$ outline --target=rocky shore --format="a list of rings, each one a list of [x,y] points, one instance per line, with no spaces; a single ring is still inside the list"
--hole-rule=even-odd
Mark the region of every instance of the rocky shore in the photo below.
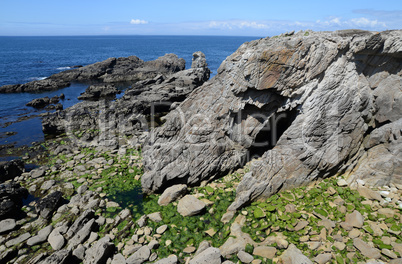
[[[400,263],[402,251],[401,223],[402,219],[401,185],[393,185],[373,190],[366,187],[362,180],[356,188],[350,189],[342,177],[314,182],[307,186],[280,193],[245,207],[237,212],[226,211],[235,197],[237,186],[249,169],[249,165],[218,180],[192,188],[185,185],[174,185],[160,194],[142,198],[140,180],[143,172],[141,151],[123,145],[119,150],[107,151],[102,147],[94,148],[73,149],[63,138],[52,143],[50,158],[46,165],[28,172],[17,173],[13,180],[9,180],[1,185],[0,232],[0,263],[209,263],[270,263],[272,259],[276,263],[314,263],[326,263],[335,261],[339,263],[363,263],[371,259],[371,263]],[[15,217],[10,218],[10,212],[4,213],[4,202],[11,194],[3,191],[12,189],[13,193],[22,192],[36,196],[34,200],[23,206],[21,195],[13,210]]]
[[[42,127],[49,140],[35,146],[36,154],[25,153],[24,159],[0,163],[0,263],[66,263],[129,264],[152,263],[228,264],[233,263],[402,263],[402,140],[401,83],[402,31],[373,32],[350,30],[337,32],[292,32],[243,44],[237,51],[223,62],[217,75],[211,80],[206,58],[202,52],[194,52],[191,69],[184,70],[185,61],[170,53],[152,62],[145,62],[136,57],[112,59],[60,73],[41,81],[0,87],[0,92],[30,92],[60,88],[72,81],[89,82],[89,88],[80,96],[81,102],[67,109],[60,109],[43,117]],[[56,97],[29,102],[34,107],[41,107],[58,102]],[[130,86],[117,100],[116,84],[129,82]]]

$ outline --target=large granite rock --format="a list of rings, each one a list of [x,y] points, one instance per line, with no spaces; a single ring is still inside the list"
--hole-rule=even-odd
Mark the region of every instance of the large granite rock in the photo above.
[[[23,199],[27,198],[28,194],[28,191],[17,183],[13,182],[9,182],[11,183],[6,183],[0,184],[0,220],[8,218],[14,218],[18,216],[21,212],[21,210]]]
[[[343,173],[350,184],[360,178],[372,185],[402,181],[402,160],[401,113],[402,87],[401,66],[402,50],[401,31],[372,32],[354,30],[331,32],[311,32],[306,37],[303,31],[293,35],[262,39],[244,44],[221,64],[217,76],[190,94],[186,100],[166,116],[164,125],[156,129],[149,139],[143,150],[145,173],[141,180],[145,193],[159,192],[174,184],[183,183],[191,186],[227,173],[255,157],[263,156],[254,162],[250,173],[244,177],[237,190],[237,198],[229,209],[235,210],[250,200],[260,197],[267,197],[280,190],[304,184],[317,178]]]
[[[2,183],[8,180],[14,179],[16,177],[21,175],[24,170],[24,162],[21,160],[11,160],[13,161],[5,162],[0,162],[0,183]]]
[[[95,63],[87,66],[64,71],[53,75],[43,80],[33,81],[25,84],[9,85],[0,87],[0,93],[32,92],[36,92],[54,90],[66,87],[70,85],[72,81],[77,81],[81,82],[88,81],[99,81],[108,83],[119,82],[134,82],[148,78],[152,78],[161,73],[173,73],[185,69],[185,63],[184,59],[179,59],[175,54],[167,54],[153,61],[149,61],[145,62],[135,56],[131,56],[126,58],[110,58],[104,61]]]
[[[183,101],[189,93],[209,79],[210,71],[207,66],[205,56],[202,52],[197,52],[193,54],[193,68],[168,75],[163,71],[156,71],[160,67],[155,66],[155,72],[159,72],[156,77],[137,82],[132,87],[127,90],[122,98],[114,101],[87,101],[79,103],[63,111],[58,112],[43,119],[42,127],[45,134],[55,134],[67,132],[73,135],[78,131],[84,131],[80,138],[76,138],[81,145],[89,144],[98,145],[108,144],[112,145],[117,143],[118,135],[132,137],[133,141],[141,138],[145,138],[144,132],[151,130],[150,126],[161,123],[160,117],[167,113],[174,103]]]

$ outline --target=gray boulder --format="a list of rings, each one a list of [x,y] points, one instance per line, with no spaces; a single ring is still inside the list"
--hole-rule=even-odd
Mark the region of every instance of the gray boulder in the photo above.
[[[187,185],[183,184],[177,184],[179,185],[174,185],[166,189],[161,195],[158,200],[158,204],[163,206],[167,205],[176,200],[180,198],[186,193],[187,189]]]
[[[3,233],[8,232],[12,230],[16,227],[16,221],[13,219],[3,219],[5,220],[0,221],[0,234]]]
[[[148,246],[143,246],[139,249],[127,259],[126,260],[127,264],[141,264],[147,261],[149,258],[151,254],[151,252]]]
[[[177,206],[177,211],[183,216],[193,216],[201,213],[205,210],[206,206],[206,204],[202,201],[191,195],[187,195],[180,199]]]
[[[66,249],[64,250],[57,251],[55,252],[44,260],[45,261],[40,262],[40,264],[68,264],[73,263],[71,252],[71,251]]]
[[[201,264],[205,263],[212,264],[221,264],[221,254],[219,249],[218,248],[210,247],[202,252],[196,256],[191,260],[190,260],[189,264]]]
[[[106,263],[107,259],[112,256],[114,252],[115,246],[111,241],[111,240],[107,235],[96,242],[92,247],[87,250],[85,254],[85,258],[83,262],[85,264],[102,264]]]
[[[191,93],[188,98],[166,116],[164,125],[153,131],[143,149],[145,174],[141,178],[143,190],[147,193],[160,192],[178,182],[191,186],[226,174],[253,159],[251,173],[244,177],[237,190],[237,198],[229,210],[235,210],[251,200],[272,195],[282,189],[292,188],[316,179],[340,173],[348,177],[347,182],[352,183],[359,179],[364,179],[373,184],[392,183],[401,183],[402,177],[400,122],[401,69],[400,58],[402,53],[401,30],[377,33],[364,31],[312,32],[307,36],[302,32],[288,36],[261,39],[244,44],[221,64],[217,74],[213,79]]]

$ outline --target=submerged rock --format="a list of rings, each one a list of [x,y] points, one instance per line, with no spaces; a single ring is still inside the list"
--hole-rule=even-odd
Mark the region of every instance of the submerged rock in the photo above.
[[[262,39],[244,44],[223,62],[214,78],[190,94],[188,98],[166,116],[164,125],[154,130],[143,150],[145,173],[141,180],[145,193],[160,192],[179,181],[191,186],[224,174],[257,157],[261,157],[252,164],[251,173],[244,177],[237,190],[237,198],[229,210],[235,210],[250,200],[269,196],[281,190],[301,185],[321,177],[344,173],[349,184],[362,178],[370,185],[382,185],[386,183],[402,183],[401,160],[402,138],[400,132],[402,125],[401,59],[402,53],[401,30],[378,33],[363,31],[312,32],[307,37],[302,32],[288,36]]]

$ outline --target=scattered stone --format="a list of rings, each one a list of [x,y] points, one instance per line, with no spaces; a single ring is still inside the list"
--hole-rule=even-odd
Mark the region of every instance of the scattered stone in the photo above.
[[[148,260],[151,254],[151,252],[148,246],[143,246],[138,250],[126,260],[127,264],[139,264],[143,263]]]
[[[229,222],[230,222],[230,221],[234,216],[236,212],[237,211],[228,211],[222,216],[221,221],[221,222],[225,224]]]
[[[358,186],[357,189],[360,195],[368,199],[372,200],[376,200],[381,202],[383,200],[380,194],[381,193],[379,193],[368,188],[363,186]]]
[[[39,231],[37,235],[28,239],[27,244],[28,246],[32,246],[45,242],[48,238],[48,237],[52,231],[53,230],[53,226],[51,225],[49,225]]]
[[[212,264],[221,264],[221,254],[219,248],[209,247],[197,255],[191,260],[190,260],[189,264],[207,264],[205,263]]]
[[[341,187],[345,187],[349,185],[348,184],[345,179],[340,179],[337,181],[337,185]]]
[[[79,244],[75,250],[73,250],[72,255],[76,257],[81,260],[84,260],[85,254],[86,249],[85,248],[81,243],[80,246]]]
[[[55,229],[49,234],[48,239],[47,239],[52,248],[56,251],[61,249],[64,246],[65,242],[65,238],[61,235],[57,229]]]
[[[146,225],[148,217],[146,216],[148,215],[144,215],[140,217],[138,221],[137,219],[137,223],[140,228],[144,227]]]
[[[345,223],[350,226],[360,228],[363,226],[364,220],[363,215],[362,217],[361,213],[356,210],[352,212],[354,213],[347,214],[345,218]]]
[[[299,231],[303,229],[310,224],[308,223],[310,222],[303,220],[301,221],[299,221],[295,227],[294,226],[295,231]]]
[[[7,219],[0,221],[0,234],[6,232],[13,230],[16,226],[16,221],[13,219]]]
[[[187,247],[184,249],[183,250],[184,253],[190,254],[196,251],[196,248],[192,246],[188,247]]]
[[[179,199],[186,193],[187,189],[187,185],[183,184],[178,184],[180,185],[174,185],[166,189],[161,195],[158,200],[158,204],[162,206],[168,205],[169,204]]]
[[[40,189],[44,190],[48,190],[57,182],[54,180],[47,180],[49,181],[45,181],[41,186]]]
[[[330,253],[323,253],[318,255],[314,258],[315,259],[313,260],[319,264],[324,264],[329,262],[332,258],[332,254]]]
[[[370,247],[369,245],[362,240],[358,238],[354,238],[356,239],[353,239],[353,244],[361,253],[363,255],[368,258],[377,259],[381,258],[381,254],[379,250],[375,248]]]
[[[395,214],[394,210],[393,210],[390,208],[381,208],[378,210],[378,214],[380,214],[384,215],[388,218],[393,218]]]
[[[351,230],[348,235],[351,239],[359,237],[361,235],[361,231],[358,229],[355,228]]]
[[[94,227],[95,221],[95,219],[92,219],[88,221],[69,241],[69,247],[71,247],[71,248],[83,243],[89,236]]]
[[[177,264],[178,260],[178,259],[176,255],[172,255],[168,257],[160,260],[154,263],[155,264]]]
[[[44,260],[41,264],[69,264],[72,262],[71,257],[71,250],[64,249],[66,250],[60,250],[55,252],[50,256]]]
[[[194,255],[195,256],[196,256],[208,248],[212,246],[211,245],[209,241],[203,240],[205,241],[202,241],[199,245],[197,250]]]
[[[110,237],[106,236],[96,242],[92,247],[87,250],[86,249],[85,255],[84,264],[95,264],[106,263],[107,259],[113,255],[115,248],[115,246],[111,241]]]
[[[161,235],[162,234],[167,230],[168,226],[167,225],[163,225],[161,226],[156,229],[156,233]]]
[[[191,195],[186,195],[179,201],[177,207],[177,211],[183,216],[193,216],[199,214],[205,210],[206,205],[195,197]]]
[[[154,212],[156,213],[148,214],[147,216],[149,219],[157,223],[161,222],[162,220],[162,216],[160,212]]]
[[[382,254],[392,259],[395,259],[399,257],[395,254],[395,253],[388,249],[383,248],[381,251]]]
[[[216,232],[214,228],[211,228],[205,231],[205,233],[209,235],[211,237],[212,237],[216,234],[217,230]]]
[[[44,176],[46,171],[44,168],[37,168],[39,169],[35,169],[30,172],[30,176],[34,179]]]
[[[253,251],[253,255],[261,256],[261,257],[265,258],[272,259],[275,257],[277,250],[275,247],[263,246],[257,246],[259,247],[255,247]]]
[[[346,246],[347,245],[342,242],[335,241],[337,242],[334,242],[333,246],[340,250],[341,252],[344,248],[345,249]]]
[[[241,262],[246,263],[250,263],[254,260],[253,256],[248,253],[244,251],[239,251],[237,255],[237,256]]]
[[[308,259],[295,245],[291,244],[290,244],[287,250],[283,252],[283,254],[278,258],[284,263],[298,263],[309,264],[313,264],[313,262]]]

